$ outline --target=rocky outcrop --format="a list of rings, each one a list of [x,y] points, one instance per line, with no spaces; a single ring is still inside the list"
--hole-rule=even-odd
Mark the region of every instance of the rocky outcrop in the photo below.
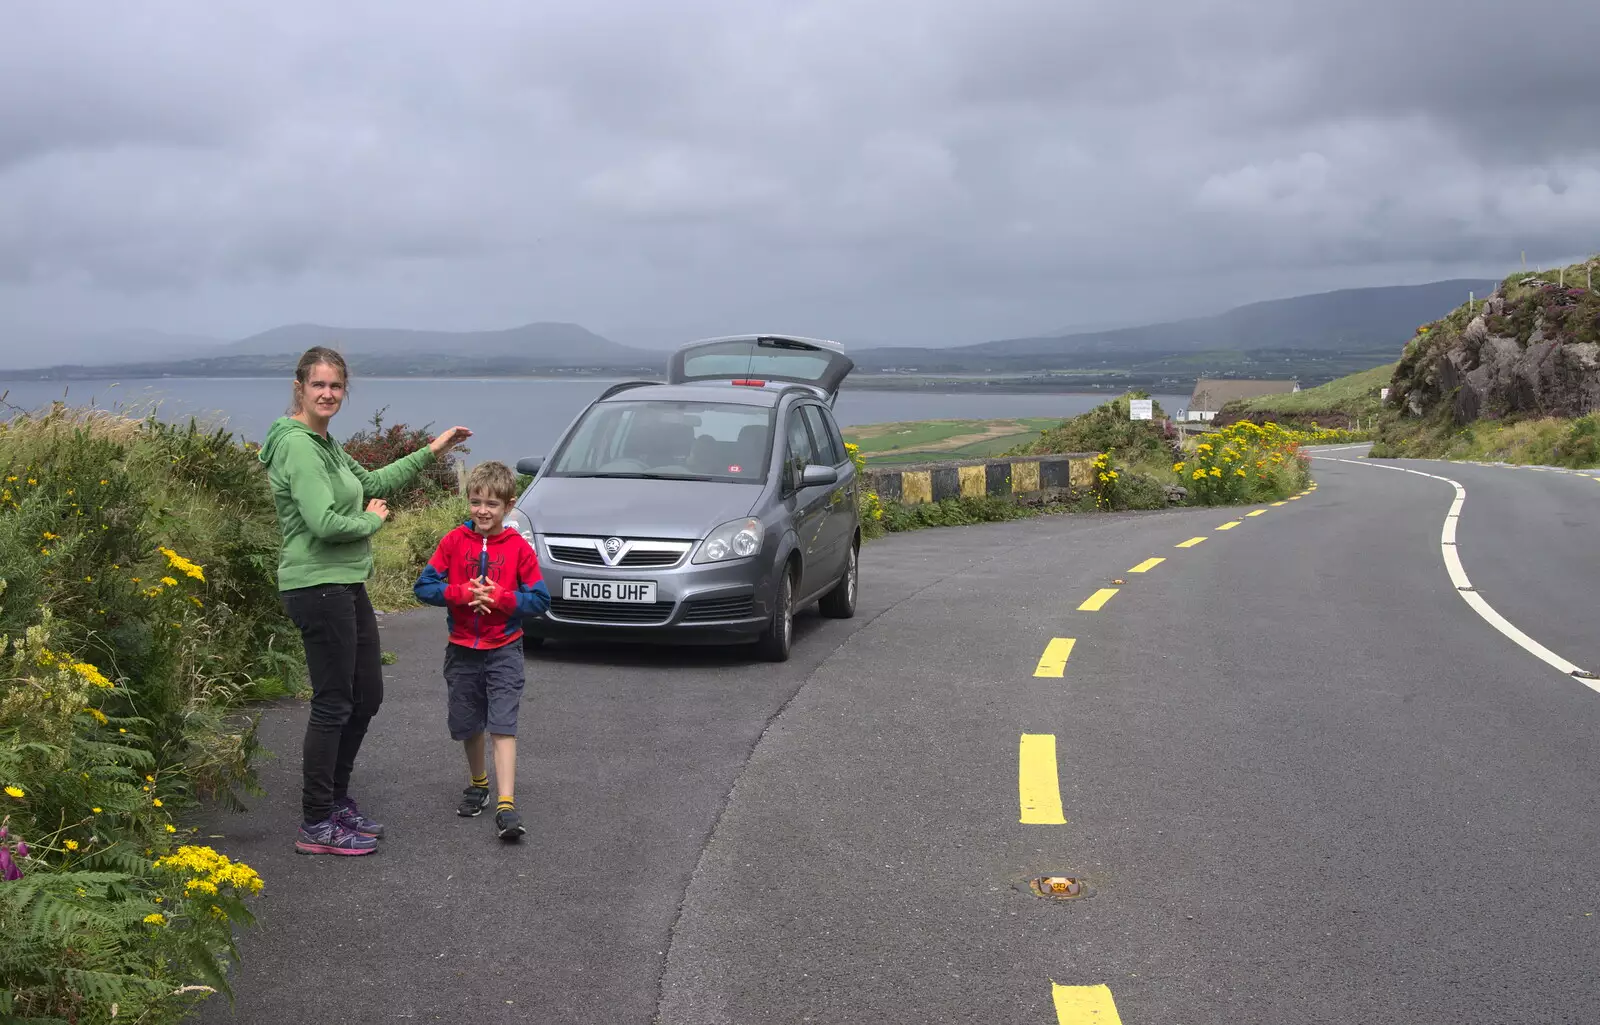
[[[1584,264],[1557,275],[1516,275],[1507,279],[1487,298],[1420,329],[1395,369],[1389,402],[1412,416],[1423,416],[1447,407],[1456,423],[1524,415],[1574,417],[1600,409],[1600,296],[1590,287],[1567,287],[1570,281],[1590,282]]]

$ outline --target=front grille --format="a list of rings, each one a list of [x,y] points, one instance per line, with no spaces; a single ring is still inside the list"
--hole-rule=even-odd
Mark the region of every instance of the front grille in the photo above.
[[[562,545],[550,544],[548,549],[553,560],[569,563],[588,565],[605,565],[600,552],[596,549]]]
[[[754,613],[754,597],[750,595],[736,596],[697,600],[690,603],[684,617],[684,622],[704,622],[747,618]]]
[[[601,622],[651,625],[663,623],[670,617],[675,603],[669,601],[644,604],[582,601],[556,597],[551,600],[549,612],[554,619],[581,622]]]
[[[693,542],[641,540],[628,542],[628,547],[615,566],[619,568],[668,568],[677,565],[693,546]],[[550,558],[554,561],[574,565],[601,566],[612,565],[607,563],[600,547],[603,542],[599,539],[564,537],[547,539],[546,544]]]
[[[627,567],[669,567],[675,565],[682,557],[683,553],[678,551],[634,550],[630,550],[622,559],[618,566]]]

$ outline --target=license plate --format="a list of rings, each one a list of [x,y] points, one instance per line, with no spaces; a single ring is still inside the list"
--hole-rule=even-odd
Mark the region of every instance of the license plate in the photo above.
[[[564,596],[567,600],[618,603],[656,603],[656,581],[625,581],[564,578]]]

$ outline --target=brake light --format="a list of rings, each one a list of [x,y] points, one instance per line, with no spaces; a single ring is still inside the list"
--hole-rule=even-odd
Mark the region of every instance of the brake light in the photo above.
[[[750,379],[734,379],[731,384],[739,386],[765,387],[766,380]]]

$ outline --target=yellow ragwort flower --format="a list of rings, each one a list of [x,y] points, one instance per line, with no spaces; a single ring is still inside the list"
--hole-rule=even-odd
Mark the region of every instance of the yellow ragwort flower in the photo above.
[[[158,912],[146,916],[143,920],[146,924],[161,926],[166,925],[166,917],[162,914]]]
[[[66,839],[64,843],[65,848],[70,851],[76,851],[79,847],[79,843],[75,840],[71,839]]]
[[[9,785],[4,788],[4,792],[9,796],[15,799],[21,799],[25,797],[25,791],[21,788],[13,785]]]
[[[154,807],[163,807],[163,801],[159,798],[155,798],[152,803]]]
[[[70,668],[79,676],[87,682],[99,688],[110,689],[115,685],[107,678],[94,665],[84,662],[72,663]]]
[[[158,551],[167,557],[170,566],[197,580],[204,582],[203,570],[200,566],[181,556],[171,549],[159,546]]]

